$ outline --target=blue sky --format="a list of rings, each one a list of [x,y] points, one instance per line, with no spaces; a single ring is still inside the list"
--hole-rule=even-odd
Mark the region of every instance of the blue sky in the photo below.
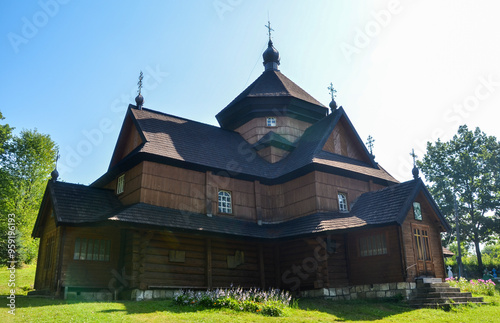
[[[88,184],[106,172],[128,103],[134,103],[139,70],[145,74],[145,107],[217,126],[215,115],[263,72],[262,53],[267,45],[267,21],[269,15],[273,29],[273,41],[281,56],[280,71],[325,105],[330,101],[327,87],[331,81],[337,90],[337,103],[343,106],[362,139],[373,136],[376,161],[398,179],[403,181],[411,178],[411,148],[422,158],[426,141],[449,140],[461,124],[480,128],[488,134],[500,137],[499,117],[500,97],[500,4],[495,1],[413,1],[293,1],[223,0],[185,1],[90,1],[64,0],[17,1],[7,0],[0,3],[0,68],[1,111],[9,124],[19,130],[37,128],[39,132],[50,134],[60,148],[61,157],[59,169],[63,181]]]

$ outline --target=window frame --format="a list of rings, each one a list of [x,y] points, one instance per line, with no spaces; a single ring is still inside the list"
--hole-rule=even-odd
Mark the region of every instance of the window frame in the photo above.
[[[228,190],[220,189],[218,191],[218,199],[217,197],[218,202],[217,206],[217,210],[219,214],[233,214],[232,192]],[[229,197],[229,200],[221,201],[221,198],[224,193],[227,194],[225,197]],[[229,203],[229,206],[221,206],[221,203]]]
[[[339,192],[337,193],[338,207],[340,212],[348,212],[349,210],[348,200],[348,196],[347,193],[343,192]],[[343,203],[341,203],[341,195],[344,199]],[[342,205],[345,204],[345,205],[343,208]]]
[[[277,118],[275,117],[266,117],[266,127],[277,127]],[[270,125],[270,121],[272,121],[271,123]]]
[[[119,195],[123,193],[124,193],[125,179],[125,174],[121,174],[117,179],[116,190],[116,194]]]
[[[368,257],[385,256],[389,255],[389,250],[388,243],[387,232],[371,232],[373,233],[364,234],[358,237],[358,256],[362,258]]]
[[[111,259],[111,240],[107,239],[91,237],[76,237],[74,244],[73,257],[73,261],[81,261],[104,262],[109,262]]]

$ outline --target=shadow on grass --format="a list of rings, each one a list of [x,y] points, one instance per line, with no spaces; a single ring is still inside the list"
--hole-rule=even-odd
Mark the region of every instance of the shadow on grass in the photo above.
[[[125,312],[128,314],[144,314],[158,312],[181,313],[205,311],[209,311],[212,309],[206,309],[201,307],[191,306],[181,306],[176,304],[171,300],[125,301],[127,300],[109,301],[75,300],[65,300],[57,298],[43,297],[30,297],[21,295],[16,297],[16,307],[39,307],[65,305],[69,305],[76,304],[80,305],[89,304],[89,306],[97,304],[101,304],[105,307],[109,307],[108,304],[116,304],[123,305],[123,308],[107,308],[98,311],[104,313]],[[0,295],[1,298],[8,296],[6,295]]]
[[[405,302],[397,300],[360,300],[338,301],[334,301],[322,299],[300,299],[298,303],[300,309],[310,311],[317,311],[327,313],[336,317],[343,321],[364,321],[379,320],[391,316],[415,310],[415,309],[409,307]]]
[[[405,302],[393,300],[365,300],[335,301],[320,299],[305,298],[298,301],[298,310],[322,312],[333,316],[342,321],[366,321],[379,320],[391,316],[415,310],[408,306]],[[118,301],[102,302],[78,300],[68,300],[45,298],[20,296],[16,298],[16,305],[19,307],[38,307],[64,305],[70,305],[74,304],[81,306],[87,303],[94,308],[95,312],[106,313],[114,313],[125,312],[129,315],[134,314],[145,314],[159,312],[164,312],[174,314],[202,312],[206,311],[211,312],[217,310],[194,306],[181,306],[176,304],[171,300],[126,301]]]

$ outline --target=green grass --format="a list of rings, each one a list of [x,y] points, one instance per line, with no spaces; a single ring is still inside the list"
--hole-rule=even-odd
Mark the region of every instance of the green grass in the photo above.
[[[287,309],[284,317],[267,317],[257,314],[233,311],[226,309],[204,309],[197,307],[176,305],[172,300],[138,302],[132,301],[102,302],[85,302],[40,298],[26,297],[26,290],[17,290],[15,322],[324,322],[345,321],[368,322],[479,322],[483,323],[492,322],[498,322],[500,318],[500,295],[483,297],[492,305],[478,306],[463,306],[449,311],[430,309],[411,309],[403,302],[375,301],[348,301],[336,302],[318,299],[301,299],[298,303],[298,308]],[[21,286],[27,286],[32,285],[36,266],[29,266],[17,272],[16,282]],[[7,295],[9,288],[7,287],[8,273],[4,266],[0,271],[0,294]],[[0,306],[0,322],[14,322],[12,315],[8,314],[5,305]],[[6,304],[5,296],[1,296],[4,301],[0,304]]]

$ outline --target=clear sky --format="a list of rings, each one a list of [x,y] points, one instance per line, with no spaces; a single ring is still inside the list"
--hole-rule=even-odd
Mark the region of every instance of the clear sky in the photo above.
[[[274,44],[281,54],[280,71],[325,105],[331,102],[327,88],[331,81],[337,90],[337,103],[343,106],[362,139],[373,136],[376,161],[400,181],[411,179],[411,148],[422,158],[427,141],[449,140],[462,123],[474,128],[478,126],[486,133],[500,138],[500,1],[423,0],[377,1],[272,1],[249,0],[157,1],[94,1],[60,0],[23,1],[5,0],[0,3],[0,77],[1,111],[9,124],[19,130],[37,128],[39,132],[48,133],[59,146],[61,157],[59,168],[62,181],[89,184],[106,172],[128,104],[135,100],[139,70],[145,74],[144,90],[145,107],[217,126],[215,115],[263,72],[262,53],[267,45],[267,19],[271,20]]]

